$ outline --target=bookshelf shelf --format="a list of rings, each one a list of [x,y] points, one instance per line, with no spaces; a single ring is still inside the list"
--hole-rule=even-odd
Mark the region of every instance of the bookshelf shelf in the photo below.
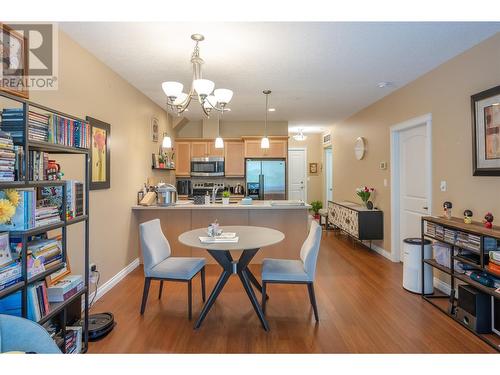
[[[21,281],[8,287],[0,291],[0,298],[2,298],[21,289],[25,286],[25,282],[23,281]]]
[[[14,235],[22,238],[21,265],[23,280],[0,291],[0,299],[21,290],[21,316],[28,318],[28,287],[42,280],[47,276],[63,268],[65,263],[57,265],[37,275],[27,279],[28,242],[32,236],[39,235],[55,229],[61,229],[61,236],[62,258],[66,260],[67,250],[67,226],[79,223],[85,223],[85,232],[83,241],[84,277],[84,288],[64,302],[50,304],[50,312],[37,322],[41,324],[54,320],[58,324],[63,335],[63,348],[66,343],[66,325],[81,324],[83,337],[82,352],[86,352],[88,347],[89,301],[89,196],[90,166],[90,154],[89,149],[75,147],[54,143],[29,139],[31,122],[35,116],[53,115],[53,120],[58,116],[61,123],[57,123],[61,128],[54,127],[52,135],[70,134],[68,142],[87,146],[89,142],[90,130],[87,126],[87,121],[79,118],[27,100],[0,91],[0,97],[15,102],[10,108],[18,108],[17,112],[9,109],[6,113],[19,112],[19,129],[11,128],[4,122],[2,111],[2,130],[8,132],[13,130],[21,132],[21,136],[17,135],[14,144],[22,147],[23,151],[20,161],[23,172],[18,181],[0,182],[0,190],[9,189],[36,188],[58,186],[62,188],[62,202],[63,212],[61,221],[51,224],[20,231],[9,231],[9,235]],[[68,202],[68,181],[62,180],[56,180],[30,181],[28,176],[33,175],[30,163],[30,151],[38,151],[50,154],[67,154],[82,155],[85,174],[83,194],[83,215],[70,219],[66,219],[66,209]],[[72,129],[69,120],[81,123],[81,127],[76,127],[76,133],[64,133],[65,129]],[[9,108],[6,104],[2,103],[4,108]],[[82,323],[74,322],[75,318]]]
[[[87,288],[85,286],[83,289],[63,302],[54,303],[50,303],[50,312],[43,317],[37,323],[42,324],[46,322],[57,315],[59,313],[66,307],[79,298],[84,294],[87,292]]]
[[[500,299],[500,293],[496,292],[494,288],[486,286],[472,279],[466,274],[458,272],[453,266],[455,260],[474,267],[477,271],[488,272],[485,266],[485,237],[500,240],[500,227],[494,227],[490,229],[485,228],[481,223],[475,222],[471,224],[464,224],[463,219],[457,218],[445,219],[447,218],[426,216],[421,218],[421,233],[422,243],[424,243],[424,238],[429,238],[444,244],[451,246],[449,259],[452,266],[451,269],[438,264],[434,259],[422,259],[422,269],[425,270],[424,264],[428,264],[449,275],[451,280],[450,282],[451,294],[442,298],[426,295],[422,293],[422,298],[436,307],[448,316],[500,352],[500,337],[493,333],[489,334],[481,334],[476,332],[455,317],[455,309],[458,301],[455,297],[455,292],[458,287],[458,284],[463,283],[470,285],[482,292],[491,296],[496,299]],[[462,232],[479,238],[479,249],[474,249],[462,244],[427,234],[424,230],[427,223],[429,223],[440,226],[445,230],[450,230],[456,233]],[[455,249],[469,250],[479,255],[480,264],[455,254]],[[422,258],[424,254],[424,248],[422,244]],[[422,280],[426,279],[422,275]]]
[[[53,273],[58,271],[65,267],[65,263],[62,263],[58,265],[50,268],[45,271],[30,278],[27,282],[28,285],[32,284],[38,281],[43,280],[48,276]]]

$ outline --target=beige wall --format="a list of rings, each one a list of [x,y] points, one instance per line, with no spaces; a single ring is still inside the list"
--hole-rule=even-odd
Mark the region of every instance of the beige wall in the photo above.
[[[260,136],[264,134],[264,121],[221,121],[220,126],[220,134],[223,138],[247,136]],[[189,122],[176,131],[176,136],[180,138],[199,137],[203,137],[202,124],[202,120],[198,121],[193,121]],[[274,121],[272,122],[268,122],[268,135],[275,136],[284,135],[288,134],[288,121]]]
[[[390,166],[387,170],[379,170],[379,161],[390,161],[390,126],[428,113],[432,113],[433,193],[433,214],[441,214],[443,201],[449,200],[454,204],[453,212],[454,216],[460,216],[464,209],[468,208],[474,211],[474,219],[481,220],[486,211],[491,211],[495,217],[500,218],[500,177],[472,177],[472,170],[470,95],[474,94],[498,85],[500,77],[500,33],[499,33],[381,100],[357,113],[348,119],[332,127],[334,162],[334,195],[336,200],[347,199],[356,201],[355,188],[361,185],[374,186],[377,190],[375,204],[384,211],[384,241],[377,244],[390,252],[391,248],[390,235],[390,188],[383,186],[383,179],[387,179],[390,187]],[[364,160],[360,161],[355,160],[353,149],[355,139],[360,136],[365,137],[369,147]],[[438,187],[441,180],[447,180],[448,190],[442,193]]]
[[[294,133],[290,133],[288,147],[291,148],[298,147],[307,149],[307,169],[306,173],[308,178],[307,183],[307,202],[310,202],[314,200],[319,200],[323,203],[323,185],[324,187],[322,161],[323,163],[323,151],[321,134],[307,134],[307,139],[304,141],[297,141],[293,139]],[[318,163],[318,174],[309,174],[309,163]]]
[[[59,39],[59,90],[54,92],[31,92],[31,99],[36,102],[83,118],[88,115],[111,124],[111,189],[90,191],[90,260],[96,263],[101,272],[101,283],[105,282],[122,269],[138,256],[136,224],[131,213],[131,206],[136,204],[136,193],[151,174],[151,152],[157,152],[159,144],[150,141],[150,121],[153,116],[158,117],[160,124],[160,135],[170,126],[166,112],[72,40],[65,34],[61,32]],[[72,267],[75,273],[83,273],[83,224],[76,224],[68,230],[69,236],[68,249]],[[65,178],[83,178],[83,159],[72,156],[65,157],[57,155],[53,157],[62,162]],[[159,176],[166,176],[164,172],[157,172]]]

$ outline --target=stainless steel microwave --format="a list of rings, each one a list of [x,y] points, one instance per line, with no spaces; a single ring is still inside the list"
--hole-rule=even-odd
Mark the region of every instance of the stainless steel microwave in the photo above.
[[[199,157],[197,158],[191,158],[191,176],[224,176],[224,157]]]

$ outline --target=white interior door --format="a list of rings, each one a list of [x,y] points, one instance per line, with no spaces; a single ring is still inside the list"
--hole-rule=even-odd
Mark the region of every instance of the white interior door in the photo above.
[[[327,207],[328,201],[333,201],[333,166],[332,153],[332,149],[333,148],[329,147],[325,149],[325,198],[324,207]]]
[[[420,237],[421,225],[421,216],[429,214],[429,199],[430,195],[429,186],[429,166],[427,140],[427,128],[425,123],[399,132],[399,173],[400,179],[399,183],[400,199],[400,255],[402,260],[403,239],[410,237]]]
[[[306,149],[289,149],[288,154],[288,196],[290,200],[301,200],[306,201]]]

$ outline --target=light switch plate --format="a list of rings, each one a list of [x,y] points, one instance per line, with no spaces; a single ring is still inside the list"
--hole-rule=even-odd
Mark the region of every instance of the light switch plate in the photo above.
[[[440,188],[441,192],[446,192],[447,188],[447,182],[443,180],[440,183]]]

